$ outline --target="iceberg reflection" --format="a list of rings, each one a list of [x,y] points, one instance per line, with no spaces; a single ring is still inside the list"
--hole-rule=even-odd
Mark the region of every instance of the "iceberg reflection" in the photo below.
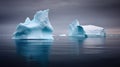
[[[73,36],[69,36],[69,39],[74,42],[77,42],[79,44],[83,44],[85,39],[87,39],[85,37]]]
[[[76,50],[76,53],[78,55],[82,54],[83,51],[83,45],[84,45],[84,42],[86,38],[85,37],[78,37],[78,36],[69,36],[70,41],[72,41],[73,43],[75,43],[73,44],[74,46],[76,46],[76,49],[75,50]],[[75,44],[75,45],[74,44]]]
[[[104,51],[105,46],[106,38],[102,37],[97,37],[99,38],[87,38],[84,42],[83,49],[84,47],[84,53],[89,54],[94,54],[103,53]]]
[[[28,62],[31,67],[32,65],[36,67],[42,66],[43,67],[47,67],[48,66],[49,58],[50,46],[52,45],[52,41],[48,40],[16,40],[15,43],[16,41],[16,46],[17,54],[22,57],[24,57],[27,62]]]
[[[88,36],[88,38],[74,37],[69,37],[70,41],[72,41],[75,45],[76,47],[77,45],[76,51],[80,54],[94,54],[103,53],[104,51],[106,39],[105,37],[99,37],[89,38]]]

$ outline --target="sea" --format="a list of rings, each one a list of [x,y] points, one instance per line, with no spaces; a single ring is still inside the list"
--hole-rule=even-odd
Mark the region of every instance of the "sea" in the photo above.
[[[20,40],[10,39],[13,37],[7,36],[0,36],[0,67],[120,67],[120,36],[112,35],[113,36],[99,37],[93,37],[83,38],[77,37],[59,36],[54,36],[54,40],[31,40],[33,39],[27,40]]]

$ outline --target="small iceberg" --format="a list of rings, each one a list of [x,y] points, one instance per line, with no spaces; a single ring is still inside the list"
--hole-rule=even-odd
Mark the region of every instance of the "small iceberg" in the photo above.
[[[72,22],[69,26],[69,31],[68,35],[71,36],[76,36],[79,37],[77,36],[82,37],[105,37],[106,36],[105,29],[102,27],[97,26],[93,25],[80,25],[78,20],[76,18],[76,20]]]

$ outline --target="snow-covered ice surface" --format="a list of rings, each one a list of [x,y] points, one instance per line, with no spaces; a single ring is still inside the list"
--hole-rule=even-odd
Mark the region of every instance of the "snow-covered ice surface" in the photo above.
[[[82,26],[80,25],[78,20],[77,19],[73,21],[69,26],[69,31],[68,36],[75,36],[86,37],[85,31],[84,30]]]
[[[14,33],[12,38],[15,39],[54,39],[52,35],[53,29],[52,25],[50,23],[48,16],[49,9],[45,10],[41,11],[41,10],[37,12],[36,13],[34,16],[33,20],[30,20],[28,16],[24,23],[20,23],[17,27],[15,33]]]
[[[104,28],[98,26],[92,25],[84,25],[82,26],[85,32],[85,34],[89,37],[93,37],[91,36],[95,37],[99,37],[97,36],[103,37],[107,36],[106,35]]]

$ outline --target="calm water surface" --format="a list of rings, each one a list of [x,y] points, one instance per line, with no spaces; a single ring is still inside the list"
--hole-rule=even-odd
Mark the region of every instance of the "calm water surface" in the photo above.
[[[5,36],[1,36],[0,39],[0,67],[120,67],[120,39],[119,35],[118,37],[111,36],[113,37],[99,38],[101,37],[95,38],[85,38],[67,37],[54,37],[55,39],[54,41],[50,40],[12,40],[11,37]]]

